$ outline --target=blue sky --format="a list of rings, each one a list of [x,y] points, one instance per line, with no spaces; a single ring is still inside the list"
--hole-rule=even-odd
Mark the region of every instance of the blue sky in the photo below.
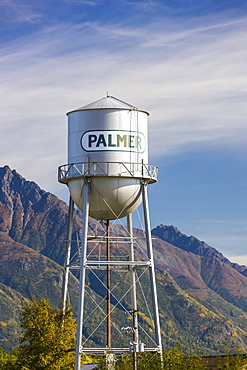
[[[67,188],[57,182],[57,166],[67,163],[67,147],[66,112],[106,96],[107,91],[118,98],[150,112],[149,126],[150,132],[150,163],[159,166],[159,182],[149,187],[152,226],[173,224],[184,233],[198,237],[219,250],[236,262],[247,264],[247,124],[247,4],[246,0],[126,1],[63,0],[57,1],[33,1],[1,0],[0,53],[1,73],[0,77],[1,153],[1,166],[7,164],[28,179],[37,182],[42,188],[68,200]]]

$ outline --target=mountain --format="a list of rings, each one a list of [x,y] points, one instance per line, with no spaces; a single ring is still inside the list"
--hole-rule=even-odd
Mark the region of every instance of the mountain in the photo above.
[[[11,171],[9,167],[0,167],[0,230],[8,235],[14,240],[23,244],[46,256],[63,266],[67,225],[68,211],[68,206],[54,195],[41,189],[36,183],[26,180],[15,171]],[[76,241],[76,235],[80,232],[81,224],[81,214],[78,210],[74,218],[74,233],[73,237]],[[96,221],[91,220],[90,226],[94,229]]]
[[[181,288],[193,296],[209,301],[210,292],[215,292],[227,301],[246,312],[247,310],[247,291],[246,266],[240,266],[236,263],[232,263],[218,251],[204,242],[199,240],[193,236],[187,236],[183,234],[174,226],[168,226],[160,225],[152,230],[152,234],[156,236],[177,248],[177,255],[182,253],[183,257],[181,262],[181,266],[177,269],[173,264],[165,263],[171,275]]]
[[[242,349],[247,349],[247,286],[246,267],[231,263],[220,252],[195,238],[184,235],[174,227],[161,225],[151,231],[155,237],[153,241],[155,263],[157,271],[157,285],[163,344],[167,346],[178,342],[187,345],[191,342],[195,343],[208,353],[213,353],[218,350],[223,352],[225,342],[232,347],[239,345]],[[60,305],[62,281],[62,269],[65,247],[68,211],[68,206],[54,195],[43,190],[32,181],[28,181],[15,171],[6,166],[0,169],[0,321],[0,346],[9,351],[16,345],[19,333],[18,320],[21,305],[34,295],[38,298],[46,296],[53,304]],[[98,313],[92,309],[92,303],[86,302],[86,308],[88,315],[88,325],[83,333],[91,333],[89,344],[103,345],[105,338],[104,326],[96,336],[94,329],[102,319],[102,312]],[[114,343],[128,341],[132,338],[120,333],[120,328],[126,324],[126,315],[122,317],[123,306],[130,310],[127,298],[122,300],[122,307],[118,305],[112,316],[115,324],[116,333]],[[86,283],[88,296],[92,297],[96,305],[104,299],[104,290],[98,286],[97,274],[89,272]],[[144,307],[144,297],[138,296],[139,320],[147,332],[152,333],[152,326]],[[76,253],[78,248],[76,241],[79,237],[81,228],[81,212],[77,210],[74,216],[72,255]],[[122,241],[117,246],[117,253],[127,254],[125,241],[126,233],[125,228],[120,225],[112,225],[111,234],[123,236]],[[124,279],[118,273],[112,272],[111,278],[115,294],[121,293],[123,282],[128,281],[127,271]],[[71,276],[69,289],[71,301],[76,310],[78,283],[76,279]],[[90,218],[89,233],[99,235],[103,233],[101,224]],[[143,249],[142,230],[136,229],[134,233],[140,244],[140,257]],[[148,295],[149,282],[143,278],[144,290]],[[112,305],[116,304],[112,297]]]

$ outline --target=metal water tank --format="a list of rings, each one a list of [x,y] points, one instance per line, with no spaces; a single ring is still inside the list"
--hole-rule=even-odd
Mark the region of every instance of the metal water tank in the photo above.
[[[83,190],[85,181],[90,180],[90,192],[89,215],[96,219],[111,220],[124,217],[134,211],[141,202],[141,181],[153,182],[157,181],[157,167],[148,165],[148,139],[147,135],[148,113],[111,96],[107,96],[97,101],[67,113],[68,117],[68,164],[59,167],[59,181],[67,184],[72,198],[79,209],[83,209]]]

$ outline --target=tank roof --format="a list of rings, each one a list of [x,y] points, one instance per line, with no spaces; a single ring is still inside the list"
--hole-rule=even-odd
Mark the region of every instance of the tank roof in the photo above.
[[[121,109],[131,110],[131,109],[144,112],[148,114],[149,115],[148,111],[140,110],[136,107],[121,100],[112,96],[106,96],[96,101],[79,108],[75,109],[71,111],[67,112],[67,115],[73,112],[88,110],[103,109],[118,109],[123,110]]]

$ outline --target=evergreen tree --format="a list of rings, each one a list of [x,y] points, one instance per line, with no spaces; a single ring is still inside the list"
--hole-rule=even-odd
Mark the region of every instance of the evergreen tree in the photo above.
[[[64,316],[62,310],[57,308],[53,308],[47,299],[43,299],[39,302],[34,298],[28,305],[24,305],[21,317],[21,326],[24,330],[20,340],[20,344],[17,356],[17,361],[15,369],[26,370],[39,370],[43,369],[50,370],[68,370],[74,368],[75,356],[74,352],[75,344],[76,320],[73,318],[71,308],[67,308]]]

